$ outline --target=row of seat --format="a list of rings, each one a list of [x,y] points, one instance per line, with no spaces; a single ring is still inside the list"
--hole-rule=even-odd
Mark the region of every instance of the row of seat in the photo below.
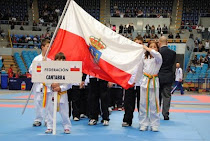
[[[36,51],[22,51],[21,56],[20,55],[18,52],[15,52],[14,55],[15,60],[17,63],[20,70],[21,74],[25,74],[29,68],[33,60],[38,54]],[[25,63],[27,67],[27,69],[24,64],[24,63],[25,61]],[[21,58],[22,55],[23,61]]]
[[[194,71],[192,72],[187,73],[185,81],[188,82],[197,82],[199,78],[210,78],[210,69],[208,69],[208,64],[203,64],[203,66],[201,67],[197,67],[191,66],[191,69]]]
[[[17,20],[19,20],[24,21],[29,19],[25,19],[25,16],[28,15],[28,11],[27,7],[28,5],[27,0],[15,0],[3,1],[4,0],[0,1],[0,13],[4,14],[3,15],[2,20],[9,20],[6,18],[13,17],[17,18]],[[4,22],[0,22],[3,23],[4,25]]]
[[[193,25],[197,25],[198,23],[199,18],[198,14],[199,15],[202,13],[209,13],[208,9],[210,6],[210,2],[205,0],[199,0],[201,1],[193,0],[184,0],[183,3],[183,12],[182,10],[183,14],[182,21],[185,23],[191,21]]]
[[[0,60],[0,71],[1,71],[3,64],[2,60]]]
[[[24,64],[22,59],[21,58],[19,53],[17,52],[14,53],[14,58],[20,70],[21,75],[22,74],[24,74],[28,71],[27,70]]]

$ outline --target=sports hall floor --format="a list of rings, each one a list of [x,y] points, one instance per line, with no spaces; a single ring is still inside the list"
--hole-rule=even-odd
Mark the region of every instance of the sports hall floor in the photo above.
[[[135,112],[133,123],[132,127],[121,127],[124,111],[113,111],[110,117],[110,125],[105,127],[100,123],[95,126],[91,126],[87,125],[89,119],[82,119],[79,121],[72,121],[72,133],[67,135],[63,133],[63,129],[61,125],[61,121],[60,116],[58,116],[57,123],[57,135],[48,135],[43,132],[47,129],[43,126],[39,127],[32,127],[33,120],[34,116],[33,101],[31,100],[26,111],[24,115],[21,115],[22,110],[29,92],[17,91],[0,90],[0,141],[47,141],[45,140],[54,141],[83,141],[81,140],[88,141],[136,141],[134,140],[143,141],[210,141],[210,95],[206,94],[188,93],[182,96],[176,92],[172,97],[172,101],[170,117],[170,121],[164,121],[161,115],[161,122],[160,131],[158,132],[147,131],[143,132],[139,131],[138,118],[137,112]]]

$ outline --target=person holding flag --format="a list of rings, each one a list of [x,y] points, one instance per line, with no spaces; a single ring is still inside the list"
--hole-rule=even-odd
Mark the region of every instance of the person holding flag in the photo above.
[[[162,64],[162,57],[160,53],[158,52],[159,48],[157,43],[153,41],[149,43],[149,49],[147,46],[143,46],[143,47],[146,51],[143,57],[142,61],[143,69],[141,66],[140,68],[143,73],[143,76],[141,77],[140,88],[140,94],[141,92],[140,99],[140,108],[139,115],[140,131],[143,131],[147,130],[150,125],[153,132],[154,130],[154,132],[158,131],[158,128],[160,123],[159,110],[159,84],[158,73]]]
[[[124,110],[125,112],[123,120],[122,127],[127,127],[132,125],[133,113],[135,109],[135,103],[136,103],[138,111],[139,111],[140,97],[140,82],[138,81],[135,85],[135,86],[126,90],[125,89],[124,105]],[[141,36],[137,36],[134,40],[134,42],[138,43],[139,44],[143,45],[143,38]],[[137,98],[137,103],[136,101]]]
[[[47,108],[48,108],[46,100],[48,95],[50,95],[51,91],[50,86],[49,86],[44,83],[34,83],[33,89],[32,91],[34,95],[34,100],[35,110],[36,116],[34,121],[33,126],[41,126],[43,118],[45,117],[45,125],[47,121]],[[50,60],[49,58],[45,58],[46,52],[49,46],[50,42],[51,41],[47,39],[43,39],[41,45],[41,50],[42,50],[41,54],[35,57],[33,61],[48,61]],[[32,70],[33,62],[29,68],[29,73],[32,74]],[[37,72],[40,72],[41,70],[41,66],[37,66]],[[43,108],[45,108],[45,115],[44,113]]]

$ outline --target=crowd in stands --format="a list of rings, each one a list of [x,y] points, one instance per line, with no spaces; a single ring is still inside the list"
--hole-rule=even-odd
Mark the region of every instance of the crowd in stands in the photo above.
[[[51,32],[46,32],[46,34],[38,35],[32,36],[34,35],[17,35],[15,34],[11,35],[11,40],[14,48],[40,48],[41,44],[41,40],[44,39],[51,39],[53,35],[53,32],[49,33]]]
[[[63,10],[67,1],[68,0],[55,0],[51,1],[47,0],[38,0],[39,14],[39,23],[36,23],[34,22],[33,26],[37,26],[42,25],[50,27],[55,26],[56,26],[59,19],[59,16],[61,16]],[[85,0],[81,1],[79,0],[75,0],[80,6],[84,8],[85,12],[86,10],[87,12],[98,20],[99,20],[100,14],[100,2],[96,0]],[[37,30],[36,28],[35,30]]]
[[[143,17],[162,18],[169,18],[171,17],[173,2],[168,0],[157,1],[153,0],[148,0],[138,1],[134,0],[130,1],[122,0],[121,1],[115,0],[111,0],[110,6],[111,4],[110,10],[112,18],[113,17]]]
[[[5,24],[11,23],[16,24],[21,24],[23,20],[24,21],[28,21],[29,16],[28,15],[28,11],[27,7],[28,5],[27,0],[10,0],[5,1],[1,0],[0,3],[0,23]]]
[[[182,19],[183,25],[188,25],[186,26],[190,25],[188,26],[197,25],[198,23],[199,17],[203,15],[208,16],[210,16],[210,11],[209,7],[210,5],[209,1],[203,0],[198,1],[196,0],[184,0],[183,3],[183,10]]]
[[[195,52],[204,52],[202,51],[208,52],[210,50],[209,41],[210,40],[203,40],[205,39],[200,40],[197,36],[194,41],[195,43],[194,53]]]

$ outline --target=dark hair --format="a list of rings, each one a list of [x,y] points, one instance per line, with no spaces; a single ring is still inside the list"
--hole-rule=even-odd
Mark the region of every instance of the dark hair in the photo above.
[[[153,42],[157,47],[159,52],[159,47],[157,42],[153,41],[149,41],[151,42],[148,42],[148,48]],[[153,57],[151,56],[150,52],[146,51],[145,54],[145,59],[148,59],[150,55],[150,59],[151,58]]]
[[[143,42],[144,42],[144,40],[142,36],[140,35],[139,35],[133,40],[136,41],[134,40],[139,40]]]
[[[50,40],[48,39],[43,39],[41,42],[41,46],[45,46],[46,44],[50,43]]]
[[[65,53],[60,52],[56,54],[54,60],[66,60],[66,58],[64,54]]]

